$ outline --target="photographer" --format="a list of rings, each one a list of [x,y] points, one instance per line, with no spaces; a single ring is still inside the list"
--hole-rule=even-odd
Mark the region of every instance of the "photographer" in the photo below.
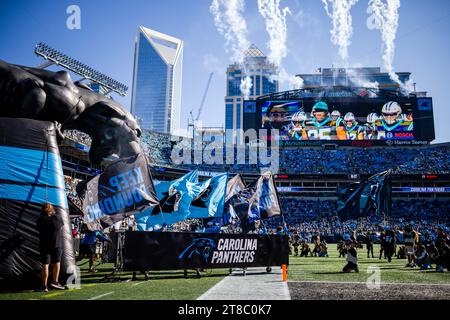
[[[307,257],[311,252],[311,248],[310,250],[309,244],[308,244],[306,239],[305,238],[302,242],[301,248],[301,252],[300,257]]]
[[[347,265],[343,268],[343,272],[348,273],[352,271],[359,273],[358,263],[357,252],[358,243],[354,241],[352,241],[349,250],[348,248],[347,261]]]
[[[294,231],[292,237],[292,245],[294,248],[294,255],[298,257],[299,251],[298,247],[299,249],[301,239],[297,231]]]

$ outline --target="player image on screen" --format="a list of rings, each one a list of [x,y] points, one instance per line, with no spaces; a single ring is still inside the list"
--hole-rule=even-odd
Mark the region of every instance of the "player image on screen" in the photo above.
[[[362,140],[364,139],[363,130],[362,126],[359,125],[354,114],[350,112],[345,115],[345,116],[343,120],[343,126],[340,126],[336,128],[339,141],[340,140]]]
[[[336,127],[340,126],[343,119],[342,120],[341,114],[338,110],[334,110],[331,114],[331,121],[330,125]]]
[[[367,117],[367,122],[363,127],[363,132],[364,140],[371,140],[375,139],[376,127],[375,123],[378,121],[379,117],[377,113],[370,113]]]
[[[331,123],[331,119],[327,103],[320,101],[315,104],[312,110],[311,115],[312,119],[306,122],[306,126],[307,134],[309,140],[332,140],[333,130]]]
[[[396,139],[403,140],[414,139],[413,132],[413,122],[407,119],[409,118],[402,116],[402,109],[398,103],[394,101],[390,101],[385,104],[382,109],[382,113],[381,118],[376,121],[375,125],[377,133],[377,139],[382,140]]]
[[[275,129],[280,130],[284,130],[289,122],[289,114],[287,110],[289,104],[283,104],[279,105],[269,106],[265,114],[263,121],[263,128],[268,130]]]
[[[307,116],[305,112],[301,111],[294,114],[291,119],[291,123],[289,127],[289,135],[291,139],[298,140],[307,140],[308,138],[307,133],[305,128],[305,124],[307,120]]]

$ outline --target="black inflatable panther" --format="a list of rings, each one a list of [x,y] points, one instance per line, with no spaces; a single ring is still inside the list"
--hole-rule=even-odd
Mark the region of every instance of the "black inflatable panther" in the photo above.
[[[61,126],[61,132],[67,129],[76,129],[90,135],[92,142],[89,156],[92,164],[100,164],[103,159],[115,154],[122,158],[136,155],[141,151],[139,141],[141,130],[133,116],[114,101],[102,95],[96,93],[82,83],[73,82],[68,72],[62,71],[56,72],[40,69],[10,64],[0,60],[0,117],[21,118],[26,118],[56,122]]]

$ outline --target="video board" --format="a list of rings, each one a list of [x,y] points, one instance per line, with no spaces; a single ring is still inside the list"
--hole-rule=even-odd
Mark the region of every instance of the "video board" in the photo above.
[[[385,98],[337,97],[323,99],[311,98],[292,100],[267,100],[245,101],[244,106],[244,130],[252,128],[256,129],[279,130],[280,141],[287,142],[306,141],[335,142],[370,141],[392,144],[396,141],[434,141],[434,127],[432,98],[403,97]]]

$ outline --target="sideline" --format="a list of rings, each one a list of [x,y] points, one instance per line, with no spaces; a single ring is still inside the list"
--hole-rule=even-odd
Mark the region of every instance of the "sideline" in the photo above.
[[[230,275],[226,277],[199,297],[197,300],[291,300],[291,298],[287,282],[282,282],[282,275],[280,267],[273,267],[271,273],[267,273],[265,268],[248,268],[245,277],[242,271],[235,271]]]

